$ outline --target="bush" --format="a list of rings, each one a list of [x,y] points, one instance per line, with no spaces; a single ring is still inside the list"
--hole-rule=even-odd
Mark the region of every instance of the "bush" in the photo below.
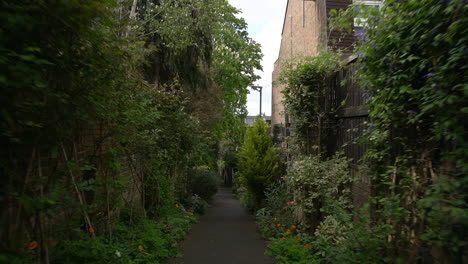
[[[112,238],[99,236],[95,238],[84,236],[79,240],[63,242],[54,253],[53,260],[57,263],[71,264],[76,263],[88,263],[92,264],[109,263],[159,263],[177,254],[177,242],[185,238],[191,225],[195,220],[194,214],[175,209],[171,214],[161,218],[160,220],[144,219],[135,225],[131,226],[127,223],[116,223],[113,227]]]
[[[266,252],[266,254],[274,257],[279,260],[279,264],[309,264],[322,263],[316,258],[312,255],[311,250],[312,247],[310,243],[308,243],[308,237],[301,237],[283,236],[283,237],[273,240],[269,246],[269,248]]]
[[[192,194],[200,197],[206,201],[210,201],[215,194],[216,194],[218,190],[219,180],[220,178],[216,172],[205,169],[197,170],[193,176],[191,182]]]
[[[333,214],[351,208],[350,183],[353,181],[348,172],[348,163],[346,159],[338,156],[322,162],[319,157],[303,156],[297,158],[292,163],[288,170],[287,174],[284,178],[288,189],[294,199],[294,215],[301,224],[314,230],[324,214]],[[314,216],[315,221],[310,217]]]
[[[260,118],[258,118],[253,127],[248,128],[245,136],[244,143],[241,147],[240,151],[238,155],[239,159],[238,167],[240,177],[241,185],[246,188],[249,194],[253,199],[255,207],[258,207],[265,196],[264,192],[268,186],[276,180],[282,173],[278,150],[274,148],[273,143],[269,135],[270,127],[265,121]]]
[[[204,214],[207,207],[208,207],[208,203],[199,196],[195,194],[191,197],[190,204],[191,210],[195,213],[200,214]]]

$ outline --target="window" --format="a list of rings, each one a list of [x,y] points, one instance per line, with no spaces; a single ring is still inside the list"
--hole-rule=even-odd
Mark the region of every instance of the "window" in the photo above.
[[[359,0],[354,0],[353,2],[354,8],[358,11],[358,15],[354,19],[354,27],[359,29],[365,27],[367,24],[367,18],[363,18],[362,16],[362,12],[361,11],[363,6],[368,7],[373,7],[378,8],[382,5],[382,1]]]

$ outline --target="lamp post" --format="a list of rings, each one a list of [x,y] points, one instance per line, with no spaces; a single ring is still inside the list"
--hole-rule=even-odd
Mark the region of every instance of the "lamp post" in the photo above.
[[[251,88],[255,90],[258,90],[260,94],[260,117],[262,117],[262,88],[263,88],[262,86],[258,86],[252,85]]]

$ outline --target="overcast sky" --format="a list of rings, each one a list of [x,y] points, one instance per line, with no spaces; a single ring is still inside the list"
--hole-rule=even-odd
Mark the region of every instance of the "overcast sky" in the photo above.
[[[274,63],[278,57],[284,16],[287,0],[229,0],[230,4],[242,11],[241,15],[248,24],[248,29],[250,37],[262,45],[263,61],[262,60],[263,72],[258,73],[262,78],[254,84],[263,86],[262,107],[262,112],[267,115],[271,115],[271,82],[273,67]],[[249,115],[258,115],[259,111],[259,92],[252,90],[248,97],[248,101],[247,106]]]

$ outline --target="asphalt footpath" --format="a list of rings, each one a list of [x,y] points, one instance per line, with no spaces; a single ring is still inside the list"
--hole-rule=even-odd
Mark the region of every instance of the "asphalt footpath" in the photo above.
[[[272,264],[276,262],[273,259],[263,254],[267,245],[258,232],[255,225],[253,217],[242,207],[240,203],[234,196],[231,189],[222,187],[214,198],[212,205],[193,227],[187,239],[180,244],[182,256],[169,260],[168,264]]]

